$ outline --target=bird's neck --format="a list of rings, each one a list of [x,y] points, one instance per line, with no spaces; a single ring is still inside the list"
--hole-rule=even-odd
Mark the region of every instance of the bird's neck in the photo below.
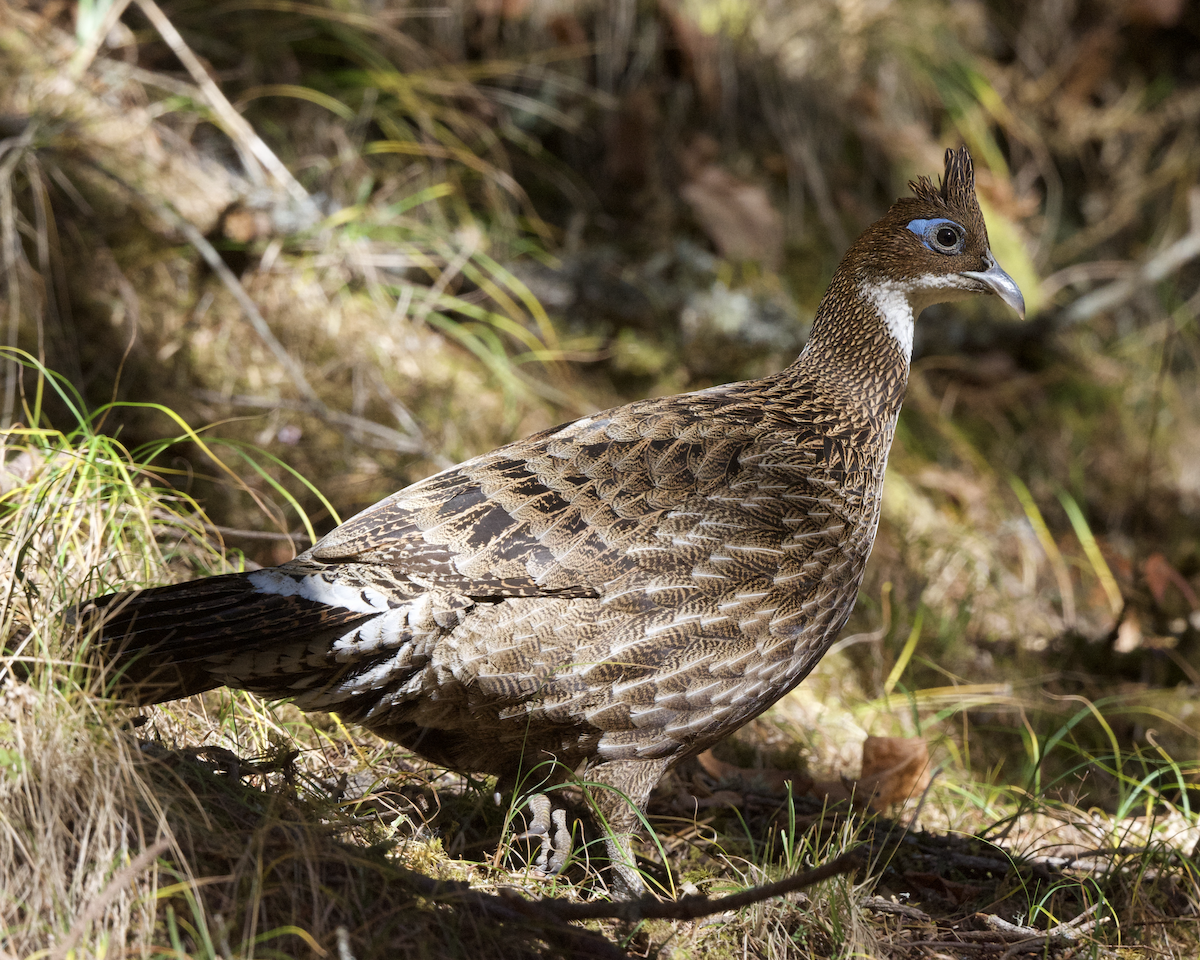
[[[811,383],[832,399],[869,417],[892,421],[900,407],[907,385],[911,352],[914,312],[903,292],[885,283],[873,283],[854,277],[844,264],[836,273],[819,306],[808,343],[788,372]]]

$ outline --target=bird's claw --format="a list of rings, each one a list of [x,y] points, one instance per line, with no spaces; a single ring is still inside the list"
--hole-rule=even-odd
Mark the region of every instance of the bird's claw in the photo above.
[[[540,839],[540,847],[534,863],[537,868],[548,875],[557,875],[565,866],[572,851],[572,836],[567,824],[566,809],[553,807],[549,798],[542,794],[534,794],[527,802],[533,818],[527,830],[515,836],[513,841]]]

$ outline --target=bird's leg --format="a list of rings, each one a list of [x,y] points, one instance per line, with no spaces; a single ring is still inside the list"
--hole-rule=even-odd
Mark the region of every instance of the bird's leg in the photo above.
[[[572,851],[572,837],[567,825],[567,813],[564,807],[554,807],[546,794],[538,793],[529,797],[527,804],[534,817],[526,831],[515,836],[514,840],[540,838],[541,846],[535,862],[536,867],[548,874],[556,875],[562,871]]]
[[[555,807],[546,793],[538,792],[529,796],[526,805],[533,816],[525,831],[513,836],[514,841],[539,839],[541,845],[533,865],[548,874],[557,875],[565,866],[572,851],[572,835],[567,823],[567,812],[565,808]],[[516,781],[510,778],[501,778],[496,787],[495,801],[499,806],[504,795],[509,794],[515,797],[517,793]],[[542,782],[540,790],[545,790],[550,785],[548,780]],[[497,865],[501,853],[497,850]]]
[[[667,768],[669,760],[628,759],[624,760],[602,761],[588,767],[583,780],[601,828],[605,833],[605,847],[610,862],[612,897],[619,900],[635,899],[645,894],[646,887],[635,861],[631,841],[640,823],[640,818],[653,788]]]

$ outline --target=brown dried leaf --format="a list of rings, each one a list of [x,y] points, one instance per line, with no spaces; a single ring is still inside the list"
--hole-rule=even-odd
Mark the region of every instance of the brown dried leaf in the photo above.
[[[868,737],[863,746],[862,776],[856,781],[844,777],[836,780],[813,781],[801,772],[739,767],[717,759],[709,750],[698,756],[698,760],[708,775],[721,782],[737,781],[748,787],[778,794],[784,793],[790,782],[795,796],[806,794],[823,798],[832,803],[852,802],[857,806],[871,805],[875,810],[882,810],[924,790],[930,781],[928,748],[923,739],[915,738]]]
[[[862,772],[858,785],[858,790],[871,797],[872,808],[881,810],[894,803],[901,802],[925,789],[930,782],[928,746],[922,738],[869,737],[864,741]]]
[[[1143,574],[1156,603],[1162,605],[1168,585],[1174,584],[1181,592],[1193,610],[1200,609],[1200,600],[1185,577],[1169,563],[1161,552],[1155,552],[1146,558],[1143,564]]]
[[[696,220],[722,256],[733,261],[757,261],[770,269],[777,269],[782,257],[784,231],[783,218],[774,207],[767,192],[763,187],[740,179],[715,163],[699,165],[691,179],[681,190],[681,195],[691,208]]]

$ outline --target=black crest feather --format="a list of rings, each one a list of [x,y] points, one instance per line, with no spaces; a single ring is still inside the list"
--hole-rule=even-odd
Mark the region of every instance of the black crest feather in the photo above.
[[[947,149],[945,156],[945,172],[939,187],[935,187],[929,178],[923,176],[915,181],[910,181],[909,185],[918,199],[926,200],[948,207],[970,208],[975,202],[975,182],[972,159],[965,146],[957,150]]]

